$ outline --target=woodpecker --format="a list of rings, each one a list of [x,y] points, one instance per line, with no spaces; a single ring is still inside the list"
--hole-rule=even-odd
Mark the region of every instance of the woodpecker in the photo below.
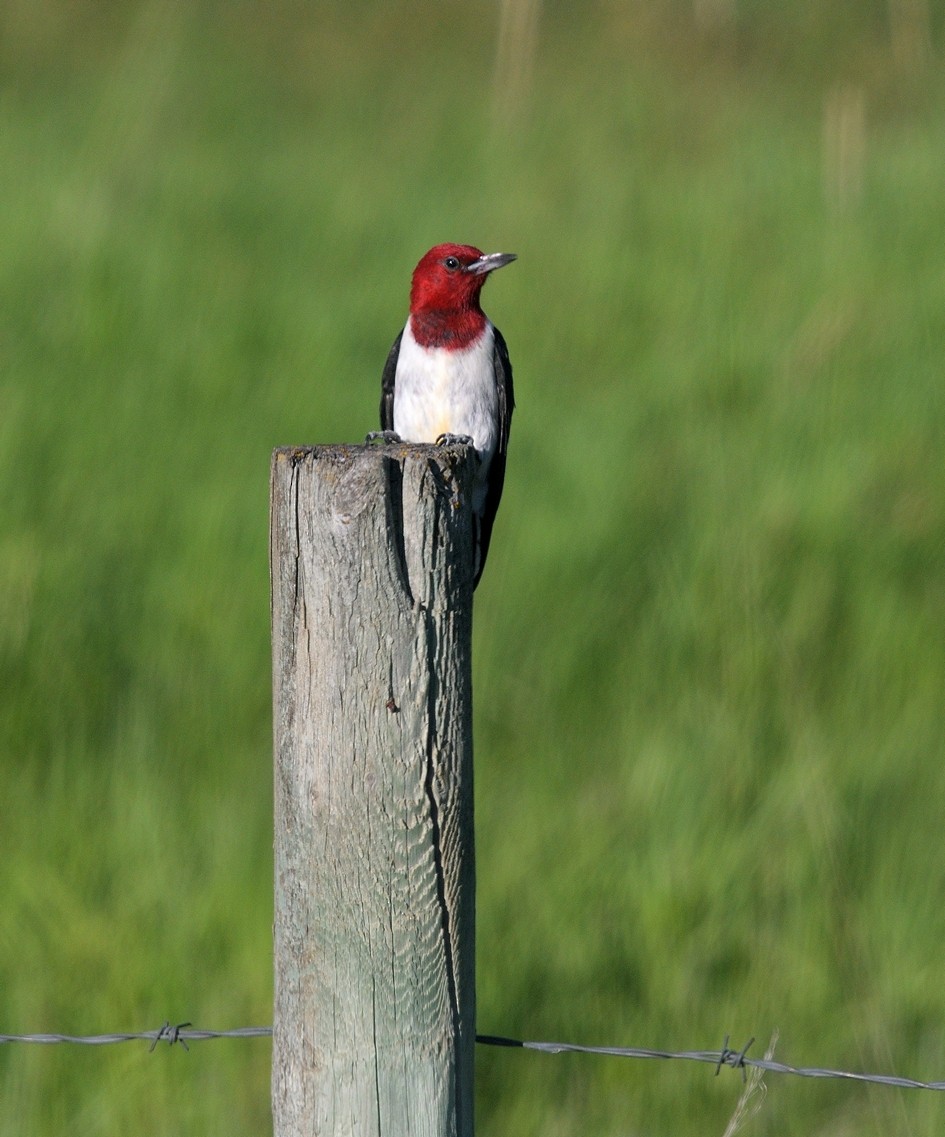
[[[441,243],[424,254],[413,272],[408,322],[393,343],[383,371],[380,409],[381,437],[411,442],[436,443],[464,442],[475,447],[479,462],[472,490],[474,565],[474,588],[481,577],[503,488],[510,423],[514,405],[511,363],[503,336],[482,311],[479,295],[489,274],[517,259],[515,254],[499,253],[485,254],[475,246]]]

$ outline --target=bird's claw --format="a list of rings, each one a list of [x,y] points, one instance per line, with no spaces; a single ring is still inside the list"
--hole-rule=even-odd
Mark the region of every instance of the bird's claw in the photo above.
[[[396,432],[387,430],[369,432],[366,436],[365,440],[365,444],[369,444],[382,443],[387,444],[400,443],[402,440]]]
[[[436,445],[440,446],[457,445],[474,445],[474,440],[471,436],[463,434],[455,434],[446,432],[439,435],[436,440]]]

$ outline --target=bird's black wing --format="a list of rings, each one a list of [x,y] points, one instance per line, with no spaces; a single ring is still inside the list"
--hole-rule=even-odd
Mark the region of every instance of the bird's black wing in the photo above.
[[[403,331],[395,339],[391,348],[382,373],[382,390],[380,406],[380,423],[382,431],[394,431],[394,396],[396,367],[400,349]]]
[[[512,368],[505,339],[497,328],[493,327],[494,343],[493,359],[496,387],[499,432],[496,449],[489,467],[487,496],[478,532],[478,553],[474,584],[474,588],[478,583],[483,570],[491,538],[492,529],[503,490],[510,425],[514,404]]]

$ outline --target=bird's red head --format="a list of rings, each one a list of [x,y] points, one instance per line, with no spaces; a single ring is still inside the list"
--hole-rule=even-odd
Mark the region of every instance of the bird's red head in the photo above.
[[[479,295],[489,273],[516,259],[514,254],[484,254],[475,246],[447,243],[435,246],[426,253],[415,268],[412,280],[410,309],[412,314],[428,311],[447,311],[479,310]]]
[[[488,274],[516,259],[515,254],[484,254],[474,246],[447,243],[434,246],[423,256],[413,272],[410,301],[411,327],[418,342],[427,347],[448,347],[454,350],[463,348],[481,335],[487,323],[479,303],[480,293]]]

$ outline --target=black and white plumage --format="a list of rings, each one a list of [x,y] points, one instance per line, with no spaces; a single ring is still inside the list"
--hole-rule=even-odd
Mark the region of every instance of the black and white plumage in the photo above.
[[[439,245],[426,254],[414,272],[411,295],[410,317],[391,348],[383,371],[380,416],[382,431],[395,434],[404,441],[433,443],[458,438],[470,439],[480,461],[474,480],[472,506],[474,522],[474,587],[481,577],[504,484],[510,426],[514,403],[512,369],[505,340],[479,307],[479,294],[488,273],[516,259],[512,254],[483,254],[473,246]]]

